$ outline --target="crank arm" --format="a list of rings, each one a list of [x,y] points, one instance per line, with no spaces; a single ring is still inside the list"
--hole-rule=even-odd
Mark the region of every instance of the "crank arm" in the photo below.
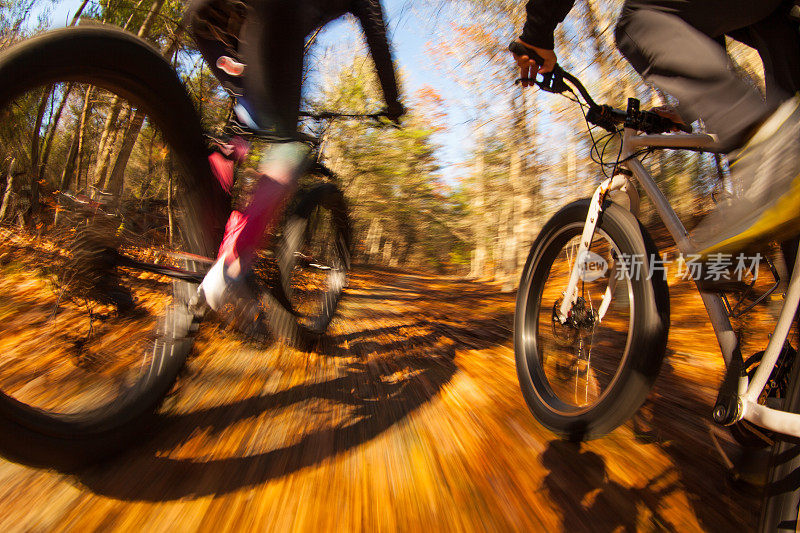
[[[206,271],[195,272],[168,266],[139,261],[128,256],[118,253],[116,266],[120,266],[162,275],[172,278],[198,284],[205,278]]]

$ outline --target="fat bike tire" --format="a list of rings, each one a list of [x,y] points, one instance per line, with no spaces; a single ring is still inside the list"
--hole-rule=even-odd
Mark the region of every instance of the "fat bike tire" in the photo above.
[[[521,391],[532,414],[544,426],[564,439],[580,441],[598,438],[610,432],[630,418],[645,401],[658,374],[665,351],[669,321],[669,301],[665,273],[655,273],[650,280],[646,275],[630,276],[629,299],[633,309],[630,313],[627,348],[620,361],[616,375],[595,404],[578,408],[567,404],[558,398],[545,375],[545,356],[539,338],[539,313],[549,313],[554,306],[544,304],[543,289],[565,242],[580,237],[591,202],[585,198],[565,206],[548,221],[532,246],[520,282],[516,304],[514,336],[516,365]],[[645,229],[631,213],[619,205],[607,201],[599,217],[596,235],[602,233],[618,255],[660,259],[657,250]]]
[[[276,298],[273,293],[269,307],[272,332],[279,338],[300,349],[310,349],[322,338],[334,317],[347,284],[350,265],[351,227],[346,200],[340,189],[334,183],[320,183],[301,190],[288,214],[277,251],[277,258],[280,280]]]
[[[106,26],[86,26],[53,31],[12,46],[0,54],[0,109],[10,109],[27,94],[52,99],[53,103],[39,106],[52,115],[59,98],[75,98],[73,107],[91,101],[92,110],[112,108],[112,96],[130,104],[126,112],[145,114],[143,130],[159,132],[159,145],[169,156],[169,171],[162,166],[164,176],[178,174],[171,184],[185,192],[179,199],[172,198],[171,227],[183,253],[210,257],[227,214],[220,188],[215,183],[207,165],[199,118],[185,89],[169,62],[158,51],[132,34]],[[70,471],[106,459],[146,434],[153,416],[174,385],[192,347],[197,321],[185,308],[185,303],[196,288],[191,283],[167,278],[145,279],[141,277],[136,283],[163,288],[165,303],[142,312],[152,318],[153,328],[140,336],[147,363],[135,362],[132,382],[113,386],[120,391],[117,400],[105,402],[76,401],[69,409],[55,400],[43,408],[29,392],[39,377],[24,383],[18,374],[0,383],[0,453],[24,463]],[[91,254],[88,261],[76,261],[75,246],[84,246],[103,231],[76,231],[82,226],[57,222],[67,220],[56,210],[55,220],[43,223],[58,251],[58,238],[77,232],[71,253],[66,245],[53,255],[78,264],[92,279],[91,265],[107,264],[108,255]],[[6,287],[23,287],[13,276],[25,277],[24,283],[45,285],[51,274],[35,276],[33,246],[18,245],[10,263],[22,266],[0,270],[0,280]],[[51,342],[27,340],[45,349],[61,342],[47,320],[30,320],[20,339],[51,335]],[[112,336],[121,302],[130,305],[137,295],[112,297],[106,319]],[[47,354],[30,351],[11,357],[10,367],[17,368],[22,360],[47,366]],[[119,237],[127,223],[110,215],[111,225],[105,236]],[[120,364],[109,348],[103,355],[112,361],[81,361],[82,367]],[[21,320],[18,309],[11,307],[0,339],[11,333],[8,321]],[[59,298],[52,316],[70,315],[65,299]],[[197,260],[180,259],[178,266],[187,270],[204,268]],[[76,223],[91,227],[96,216]],[[77,370],[78,362],[67,371],[59,371],[58,376]],[[115,280],[136,277],[125,274]],[[26,350],[14,341],[18,352]],[[92,297],[73,298],[84,302]]]

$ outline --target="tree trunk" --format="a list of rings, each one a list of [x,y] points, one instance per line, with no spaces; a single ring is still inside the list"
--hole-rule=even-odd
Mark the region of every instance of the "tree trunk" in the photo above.
[[[612,27],[614,21],[610,17],[611,13],[600,5],[599,0],[585,0],[585,4],[587,19],[587,25],[594,48],[594,57],[595,63],[604,79],[614,79],[617,68],[614,64],[612,53],[616,48],[613,31],[602,31],[602,29]],[[603,96],[613,101],[621,101],[627,93],[628,88],[626,84],[627,80],[623,80],[623,83],[610,84],[603,92]]]
[[[84,148],[87,124],[87,117],[91,111],[91,98],[93,91],[93,87],[89,87],[87,90],[83,109],[81,114],[79,130],[77,142],[76,166],[76,190],[80,189],[80,180],[82,173],[82,169],[84,161]],[[87,176],[86,187],[88,193],[89,191],[89,187],[88,178]]]
[[[154,0],[146,17],[139,29],[137,36],[141,38],[146,38],[158,14],[166,0]]]
[[[109,177],[107,192],[114,194],[116,198],[120,197],[124,189],[124,174],[140,131],[144,121],[145,115],[143,111],[137,109],[134,113],[127,130],[125,132],[119,153],[117,159]]]
[[[168,161],[166,162],[168,171],[167,198],[168,229],[168,235],[170,248],[174,246],[174,237],[173,198],[173,168],[171,159],[168,155]]]
[[[383,264],[387,266],[392,266],[392,257],[393,243],[390,239],[386,239],[383,246]]]
[[[365,251],[368,261],[370,260],[379,253],[382,235],[382,225],[379,218],[372,218],[365,241]]]
[[[139,0],[123,27],[125,30],[129,29],[130,25],[133,20],[135,14],[140,11],[142,5],[144,1],[145,0]]]
[[[83,0],[83,1],[78,8],[73,16],[72,20],[71,18],[70,26],[72,26],[76,25],[79,19],[85,8],[88,4],[89,0]]]
[[[537,226],[542,212],[542,195],[540,181],[532,176],[535,165],[536,148],[533,141],[536,133],[536,123],[537,111],[530,112],[535,106],[535,93],[521,91],[521,100],[520,111],[522,120],[521,127],[523,138],[520,151],[523,156],[521,163],[520,176],[521,191],[518,197],[519,207],[521,212],[520,227],[520,235],[518,239],[519,253],[517,257],[517,272],[521,271],[526,261],[529,247],[535,238]]]
[[[0,205],[0,221],[4,220],[7,214],[13,192],[13,188],[14,174],[16,159],[12,158],[9,166],[5,189],[1,204]]]
[[[98,154],[95,166],[94,177],[94,186],[99,189],[104,188],[113,145],[113,141],[110,137],[115,136],[118,131],[115,125],[123,106],[116,95],[112,97],[110,105],[110,110],[106,118],[98,146]]]
[[[523,157],[528,154],[522,151],[528,149],[526,118],[525,95],[521,88],[518,93],[519,103],[516,98],[512,100],[512,111],[514,115],[515,130],[518,140],[520,135],[524,136],[521,144],[514,142],[511,146],[509,165],[509,177],[513,194],[512,201],[511,238],[508,260],[512,277],[511,284],[511,290],[517,284],[519,272],[527,254],[523,245],[526,241],[525,234],[525,220],[530,200],[526,193],[523,178]]]
[[[39,170],[38,179],[43,180],[50,153],[54,136],[59,122],[73,86],[73,83],[69,82],[66,87],[62,98],[55,114],[50,121],[43,145],[43,153]],[[83,0],[74,14],[69,26],[76,25],[85,8],[88,4],[89,0]],[[47,99],[55,87],[51,87],[46,96]]]
[[[45,173],[54,139],[56,131],[73,86],[73,83],[68,83],[65,89],[64,94],[60,102],[55,114],[51,120],[44,144],[43,143],[44,149],[40,169],[40,179],[44,178]]]
[[[78,133],[77,131],[73,136],[68,154],[66,163],[62,173],[59,185],[59,190],[64,191],[69,189],[75,170],[75,164],[77,156],[78,138]]]
[[[110,111],[105,121],[98,148],[98,155],[94,175],[94,186],[99,189],[104,189],[106,185],[106,176],[110,163],[115,139],[120,129],[116,124],[122,109],[125,105],[118,96],[114,95],[110,103]],[[166,0],[154,0],[137,34],[141,39],[146,37],[158,13]],[[177,35],[168,49],[169,50],[177,49]],[[131,18],[125,23],[125,29],[130,24]]]
[[[476,223],[474,227],[475,241],[475,248],[472,256],[470,278],[478,279],[484,277],[486,273],[486,269],[487,241],[488,237],[485,212],[485,196],[486,192],[485,181],[485,162],[483,150],[483,140],[479,135],[478,147],[478,151],[476,155],[474,175],[476,180],[476,191],[475,198],[473,202],[473,209]]]
[[[116,106],[113,102],[118,98],[115,96],[112,100],[112,107],[106,119],[98,150],[97,158],[95,163],[94,182],[94,187],[98,189],[105,189],[107,185],[107,181],[112,158],[119,148],[122,124],[127,123],[130,117],[132,111],[131,107],[126,104],[120,103]]]
[[[59,190],[69,190],[72,179],[76,174],[76,163],[78,158],[79,148],[82,141],[80,138],[85,124],[91,90],[91,87],[88,87],[84,99],[84,104],[79,121],[76,125],[77,130],[73,137],[65,166],[60,181]],[[76,191],[77,193],[78,181],[76,176]]]
[[[152,177],[154,170],[153,155],[155,140],[155,131],[153,131],[149,143],[147,161],[147,170],[139,189],[139,198],[145,198],[152,182]]]
[[[497,265],[496,278],[501,284],[501,290],[504,292],[509,292],[513,290],[513,286],[515,273],[515,262],[512,257],[516,250],[516,243],[514,242],[513,225],[513,197],[501,201],[502,205],[498,227],[498,238],[495,245],[496,249],[494,255],[497,259]]]
[[[506,251],[503,262],[506,276],[504,283],[503,290],[512,291],[518,279],[519,256],[523,253],[520,245],[522,241],[523,221],[524,214],[521,199],[524,195],[522,183],[522,155],[514,142],[511,146],[509,165],[509,179],[513,196],[508,200],[509,233],[505,247]]]
[[[579,180],[577,178],[577,139],[575,135],[571,135],[567,147],[567,166],[566,170],[564,195],[563,199],[558,197],[558,201],[566,203],[571,200],[583,196],[583,192],[581,189]]]
[[[40,101],[37,113],[37,117],[31,141],[31,153],[29,173],[31,196],[31,204],[30,209],[32,213],[37,213],[39,209],[39,162],[40,140],[40,133],[47,102],[52,89],[48,88]]]
[[[114,195],[121,194],[124,189],[124,172],[133,149],[135,145],[142,127],[145,118],[145,114],[141,109],[137,109],[134,113],[129,125],[123,137],[122,144],[113,169],[109,178],[109,188]],[[173,37],[172,41],[167,47],[162,54],[169,60],[176,53],[179,45],[179,35],[177,32]],[[157,4],[159,9],[165,0],[158,0],[154,3],[148,18]]]

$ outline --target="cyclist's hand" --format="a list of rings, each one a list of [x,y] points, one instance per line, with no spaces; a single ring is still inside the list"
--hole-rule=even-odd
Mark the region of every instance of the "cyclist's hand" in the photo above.
[[[405,109],[403,105],[399,102],[395,102],[387,106],[385,113],[386,117],[395,124],[398,125],[400,124],[400,119],[405,113]]]
[[[675,107],[668,105],[663,105],[652,108],[651,111],[657,114],[662,117],[666,118],[677,124],[689,127],[678,113]],[[680,131],[680,129],[676,127],[672,127],[672,131]]]
[[[557,59],[555,52],[552,50],[544,49],[532,46],[517,38],[517,42],[523,45],[527,48],[531,50],[543,60],[543,64],[539,64],[529,56],[512,53],[520,69],[520,77],[523,79],[534,79],[537,73],[544,73],[551,72],[556,65]],[[532,82],[523,82],[523,86],[529,86],[533,84]]]

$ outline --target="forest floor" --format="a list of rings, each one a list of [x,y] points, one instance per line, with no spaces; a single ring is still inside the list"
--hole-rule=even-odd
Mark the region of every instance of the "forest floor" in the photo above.
[[[559,441],[533,419],[520,393],[515,371],[512,337],[514,294],[502,294],[496,285],[410,272],[357,270],[327,342],[317,353],[302,353],[280,344],[253,346],[234,333],[212,323],[205,324],[187,372],[144,441],[104,466],[66,475],[0,460],[0,530],[13,531],[140,529],[153,531],[236,530],[282,531],[591,531],[676,530],[743,531],[756,527],[760,495],[733,486],[709,436],[710,412],[723,369],[714,334],[699,318],[704,314],[698,293],[686,281],[671,281],[672,325],[667,356],[651,397],[635,419],[603,438],[580,445]]]

